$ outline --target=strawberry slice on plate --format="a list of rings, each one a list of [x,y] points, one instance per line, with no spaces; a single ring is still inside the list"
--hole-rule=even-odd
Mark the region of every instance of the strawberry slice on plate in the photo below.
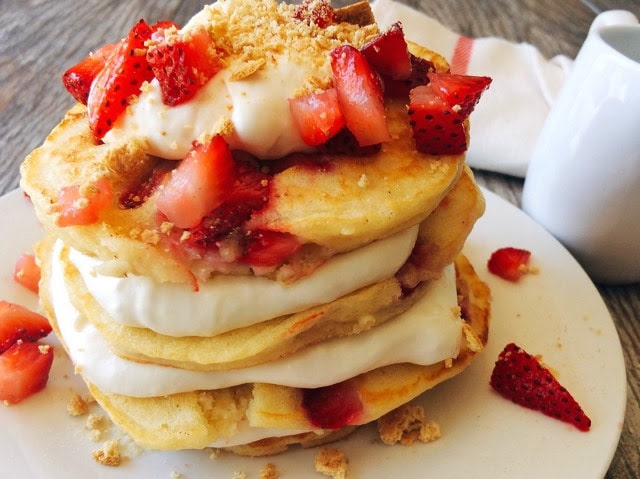
[[[98,73],[103,69],[108,59],[119,47],[119,43],[111,43],[103,46],[64,72],[62,79],[63,84],[67,91],[79,102],[86,106],[91,86]]]
[[[591,421],[582,408],[573,397],[559,382],[547,368],[536,358],[514,343],[508,343],[499,355],[494,367],[490,381],[491,386],[501,395],[519,405],[542,412],[546,415],[573,425],[582,431],[588,431],[591,425]]]
[[[386,31],[376,38],[365,45],[361,50],[369,64],[378,72],[395,80],[404,80],[409,78],[412,68],[410,55],[400,22],[394,24]]]
[[[48,380],[49,374],[53,360],[53,348],[48,345],[18,341],[0,355],[0,399],[8,404],[16,404],[44,388]]]
[[[0,303],[0,353],[6,351],[14,344],[19,341],[23,341],[34,342],[48,335],[52,329],[50,323],[45,317],[26,308],[20,305],[2,300]]]
[[[234,161],[228,145],[222,136],[216,135],[207,143],[196,143],[187,155],[172,172],[158,195],[156,202],[157,209],[166,216],[168,220],[180,228],[191,228],[197,226],[205,215],[219,206],[223,203],[234,184]]]
[[[339,132],[345,125],[343,116],[340,110],[336,88],[331,88],[320,92],[312,92],[295,98],[289,99],[290,110],[297,128],[303,141],[310,146],[317,146],[325,142]]]
[[[26,253],[19,256],[14,267],[14,273],[13,277],[15,281],[33,292],[38,293],[41,273],[40,269],[36,262],[34,254]]]
[[[529,272],[529,263],[531,255],[530,251],[524,249],[511,247],[505,247],[494,251],[490,257],[487,264],[488,270],[492,273],[508,281],[517,282],[524,275]]]
[[[173,29],[161,30],[158,34],[154,34],[146,55],[146,59],[159,83],[164,104],[172,106],[181,104],[191,99],[222,67],[218,54],[206,28],[201,27],[187,33],[181,33]]]
[[[345,124],[354,135],[361,146],[366,146],[390,140],[390,135],[387,128],[384,101],[380,79],[370,66],[362,53],[351,45],[343,45],[331,51],[331,64],[335,86],[341,110],[345,120]]]

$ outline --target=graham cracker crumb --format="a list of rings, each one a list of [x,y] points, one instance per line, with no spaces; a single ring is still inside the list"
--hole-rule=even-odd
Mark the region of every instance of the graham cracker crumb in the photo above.
[[[405,404],[382,417],[378,421],[378,431],[381,439],[385,444],[392,445],[399,443],[403,445],[411,445],[417,440],[427,443],[437,439],[441,436],[438,424],[433,421],[427,421],[422,406]]]
[[[337,448],[325,447],[319,450],[315,458],[315,470],[334,479],[344,479],[347,477],[348,469],[348,460],[343,451]]]
[[[72,396],[67,406],[67,412],[72,416],[76,417],[86,415],[89,411],[89,405],[79,394],[75,393]]]
[[[267,463],[260,472],[260,479],[278,479],[279,475],[275,465],[272,463]]]
[[[94,460],[100,464],[113,467],[116,467],[120,465],[122,460],[120,452],[119,443],[120,442],[116,439],[104,441],[102,448],[94,451],[92,453]]]

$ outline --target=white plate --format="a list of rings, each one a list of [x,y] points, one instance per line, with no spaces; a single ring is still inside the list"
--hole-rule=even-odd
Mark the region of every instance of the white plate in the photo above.
[[[429,416],[440,424],[444,436],[434,443],[389,447],[375,441],[375,431],[368,426],[337,445],[348,454],[352,479],[404,477],[438,477],[525,478],[558,477],[603,478],[615,451],[622,428],[626,398],[625,368],[620,343],[613,322],[594,285],[566,250],[560,244],[521,211],[487,191],[487,211],[470,236],[465,251],[479,273],[491,286],[493,297],[492,329],[487,350],[466,372],[422,396],[420,400]],[[212,460],[206,452],[140,452],[117,469],[96,464],[90,454],[101,445],[90,440],[84,418],[71,418],[65,408],[73,391],[85,391],[63,352],[58,347],[49,383],[43,392],[14,407],[0,407],[0,449],[3,459],[2,476],[13,478],[170,478],[174,471],[187,478],[231,478],[237,470],[254,479],[266,462],[273,462],[283,477],[314,477],[314,450],[299,450],[268,458],[241,458],[226,453]],[[513,340],[533,354],[542,354],[592,419],[592,430],[584,434],[571,426],[513,404],[494,393],[488,383],[494,360],[504,345]],[[37,309],[37,297],[12,282],[13,264],[20,253],[29,251],[42,232],[25,197],[16,191],[0,198],[0,297]],[[491,252],[506,245],[529,249],[541,273],[527,276],[518,284],[509,283],[487,273],[485,264]]]

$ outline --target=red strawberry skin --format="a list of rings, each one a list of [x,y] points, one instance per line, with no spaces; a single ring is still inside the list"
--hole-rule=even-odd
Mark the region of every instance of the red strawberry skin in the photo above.
[[[62,77],[62,81],[64,86],[77,101],[85,105],[87,104],[90,89],[94,79],[103,68],[108,59],[119,47],[119,43],[114,43],[105,45],[76,64],[65,71]]]
[[[5,351],[18,341],[35,341],[48,335],[52,329],[48,320],[43,316],[17,304],[12,303],[5,301],[0,301],[0,353]]]
[[[456,74],[430,72],[427,75],[433,90],[440,95],[443,100],[463,118],[467,118],[471,113],[477,104],[483,92],[488,88],[492,81],[491,78],[483,76],[475,76]]]
[[[448,106],[440,96],[435,93],[429,84],[411,89],[408,114],[410,123],[413,129],[413,133],[416,149],[420,152],[433,155],[451,155],[463,153],[467,148],[467,140],[462,117]]]
[[[409,78],[412,68],[410,56],[402,28],[401,23],[395,23],[390,28],[375,39],[365,45],[361,50],[370,65],[381,74],[389,77],[395,80],[404,80]]]
[[[128,105],[131,97],[138,94],[144,81],[150,81],[153,77],[153,73],[146,59],[146,50],[145,42],[151,38],[153,30],[144,20],[140,20],[131,30],[126,38],[119,44],[117,49],[109,58],[105,66],[97,75],[92,85],[87,101],[89,125],[95,136],[100,139],[109,131]]]
[[[493,252],[487,264],[488,270],[492,273],[506,280],[513,282],[517,282],[527,272],[531,254],[529,250],[511,247],[504,247]]]
[[[542,412],[546,415],[573,425],[582,431],[589,431],[591,424],[591,420],[584,412],[582,408],[573,397],[557,380],[546,367],[541,364],[538,359],[525,351],[514,343],[508,343],[500,354],[495,364],[490,381],[491,386],[501,395],[519,405]]]
[[[16,404],[44,388],[48,380],[49,374],[53,360],[53,347],[32,342],[24,342],[18,341],[0,356],[0,400],[4,401],[9,404]]]

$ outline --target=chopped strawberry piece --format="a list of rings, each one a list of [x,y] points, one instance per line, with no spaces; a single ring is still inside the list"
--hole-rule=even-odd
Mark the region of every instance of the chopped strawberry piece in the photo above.
[[[428,73],[435,71],[434,64],[430,61],[410,54],[411,71],[409,77],[405,79],[401,79],[397,80],[385,75],[382,75],[384,83],[384,92],[385,96],[397,98],[407,98],[411,89],[421,85],[425,85],[429,83]]]
[[[427,74],[432,88],[441,96],[443,100],[463,118],[467,118],[473,110],[480,99],[481,95],[489,86],[492,81],[491,78],[484,76],[473,76],[457,74],[445,74],[432,72]]]
[[[546,367],[539,362],[537,358],[531,355],[515,344],[510,342],[501,352],[495,364],[490,381],[491,386],[501,395],[519,405],[535,410],[540,411],[549,416],[571,424],[583,431],[589,431],[592,422],[577,402],[572,396],[558,381]]]
[[[322,153],[333,155],[368,156],[376,153],[381,150],[381,144],[379,143],[365,146],[360,146],[354,135],[349,129],[345,127],[334,136],[324,143],[318,146],[318,150]]]
[[[334,87],[318,93],[313,92],[289,100],[290,109],[295,123],[303,141],[308,145],[313,146],[317,146],[325,142],[341,130],[344,126],[344,119],[339,106],[337,93]]]
[[[201,247],[207,247],[222,239],[241,227],[241,225],[249,219],[252,213],[261,209],[267,201],[269,190],[269,176],[261,171],[258,165],[243,161],[236,161],[233,187],[226,197],[225,202],[216,209],[208,213],[196,227],[190,230],[188,243]]]
[[[433,90],[429,84],[411,89],[408,113],[413,132],[416,148],[419,152],[435,155],[448,155],[459,154],[465,151],[467,147],[467,140],[462,118],[445,103]]]
[[[175,165],[174,160],[163,161],[152,170],[149,176],[141,181],[136,182],[133,186],[121,194],[119,201],[120,206],[125,209],[133,209],[138,207],[145,203],[155,192],[159,188],[167,174],[172,170]]]
[[[488,261],[487,266],[490,272],[508,281],[517,282],[522,276],[528,272],[528,266],[530,259],[531,253],[527,250],[511,247],[506,247],[495,250]]]
[[[384,101],[380,80],[360,51],[349,45],[343,45],[331,51],[331,63],[335,87],[337,91],[338,99],[346,125],[356,138],[361,146],[366,146],[390,140],[390,135],[387,128]]]
[[[314,24],[322,28],[324,28],[336,22],[335,14],[330,1],[326,0],[305,0],[297,6],[293,17],[298,20],[306,22],[308,24]]]
[[[53,359],[53,348],[47,345],[43,345],[31,342],[19,342],[14,344],[7,350],[0,355],[0,399],[9,404],[16,404],[44,388],[47,382]]]
[[[58,195],[58,198],[54,208],[59,214],[55,224],[62,227],[94,224],[98,221],[101,215],[107,208],[111,202],[113,194],[110,183],[105,179],[100,179],[84,187],[77,185],[68,186],[61,189]]]
[[[153,73],[147,62],[145,42],[151,38],[153,30],[144,20],[140,20],[131,30],[126,38],[118,44],[118,48],[109,58],[105,66],[97,75],[91,87],[87,101],[89,125],[95,136],[100,139],[109,131],[130,102],[131,98],[139,94],[141,85],[153,78]]]
[[[4,301],[0,301],[0,353],[5,351],[18,341],[36,341],[48,335],[52,329],[50,323],[45,317],[26,308],[20,305]]]
[[[64,72],[62,79],[63,85],[72,96],[79,102],[86,105],[88,99],[91,86],[98,73],[103,69],[108,59],[119,47],[119,43],[111,43],[103,46]]]
[[[19,256],[14,268],[14,273],[13,277],[15,281],[33,292],[38,293],[40,276],[42,275],[39,267],[36,262],[34,254],[26,254],[26,253]]]
[[[242,258],[242,262],[257,267],[265,267],[267,268],[279,266],[295,253],[301,246],[297,239],[291,234],[272,231],[255,231],[250,234],[249,241],[245,249],[245,253]]]
[[[412,70],[410,55],[400,22],[394,24],[386,31],[376,38],[365,45],[361,50],[369,64],[378,72],[395,80],[404,80],[409,78]]]
[[[166,216],[168,220],[180,228],[191,228],[197,226],[205,215],[222,204],[234,184],[234,161],[228,145],[222,136],[216,135],[206,144],[196,143],[187,155],[173,171],[157,198],[157,209]]]
[[[147,52],[147,60],[160,86],[163,101],[166,105],[175,106],[190,100],[222,67],[221,63],[208,31],[203,26],[188,33],[182,33],[175,31],[165,31],[160,35],[154,35],[152,43]]]
[[[303,389],[303,397],[302,404],[307,417],[313,426],[325,429],[338,429],[346,425],[355,424],[363,410],[363,404],[359,393],[350,382],[346,381],[329,386],[313,389]]]

